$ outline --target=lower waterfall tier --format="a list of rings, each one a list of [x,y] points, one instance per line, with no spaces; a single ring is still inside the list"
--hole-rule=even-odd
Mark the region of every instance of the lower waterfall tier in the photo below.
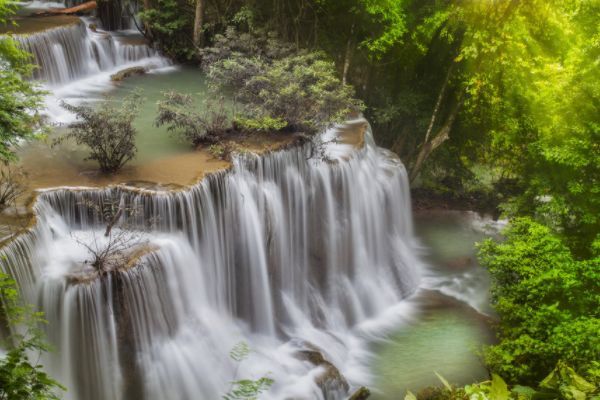
[[[52,190],[41,193],[35,206],[39,221],[29,234],[19,237],[3,250],[2,268],[15,276],[27,300],[38,304],[48,317],[48,337],[56,349],[44,362],[51,374],[68,387],[67,398],[92,400],[129,399],[218,399],[230,389],[231,381],[269,376],[275,382],[264,399],[346,399],[348,388],[340,382],[323,384],[324,365],[315,365],[299,355],[302,349],[317,349],[328,362],[338,367],[352,387],[368,383],[366,339],[378,318],[389,324],[404,299],[418,287],[420,266],[412,231],[409,190],[404,167],[394,155],[373,145],[369,133],[362,148],[331,142],[325,146],[325,159],[315,158],[310,144],[264,155],[238,155],[231,170],[215,173],[185,191],[157,192],[119,187],[96,190]],[[125,266],[83,280],[90,269],[90,249],[106,246],[103,204],[117,204],[123,211],[110,235],[117,237],[123,232],[145,250]],[[252,349],[249,360],[238,363],[228,357],[232,348],[243,341]]]

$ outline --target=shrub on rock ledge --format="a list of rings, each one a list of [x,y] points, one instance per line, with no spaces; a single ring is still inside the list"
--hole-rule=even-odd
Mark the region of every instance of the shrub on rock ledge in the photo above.
[[[192,96],[187,94],[172,92],[165,92],[163,100],[158,102],[158,113],[155,120],[155,125],[158,126],[168,125],[168,131],[178,134],[188,142],[195,146],[204,143],[216,143],[231,127],[231,118],[225,106],[223,98],[216,102],[207,101],[203,108],[197,107]]]
[[[63,107],[77,116],[77,121],[69,126],[69,132],[56,140],[54,144],[73,138],[77,144],[86,146],[89,150],[89,155],[87,159],[97,161],[103,173],[113,173],[118,171],[129,161],[134,158],[137,151],[135,143],[136,130],[133,125],[133,121],[137,115],[141,98],[140,93],[134,92],[120,102],[113,101],[106,99],[97,106],[61,104]]]

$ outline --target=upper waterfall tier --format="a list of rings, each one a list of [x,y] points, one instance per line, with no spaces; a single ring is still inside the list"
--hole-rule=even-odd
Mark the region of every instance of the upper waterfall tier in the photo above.
[[[156,51],[143,43],[127,43],[111,32],[93,31],[86,26],[86,21],[81,19],[80,23],[50,29],[27,35],[15,35],[15,39],[19,42],[22,48],[33,54],[35,64],[39,67],[34,72],[34,78],[49,83],[54,86],[66,83],[106,71],[110,71],[120,66],[151,59],[150,63],[154,63],[156,67],[163,66],[169,62],[165,59],[161,58]]]
[[[420,265],[413,237],[408,184],[404,167],[394,155],[375,146],[368,132],[363,140],[339,141],[337,129],[325,134],[322,152],[315,152],[311,143],[259,155],[247,154],[236,156],[231,169],[213,173],[187,189],[176,191],[149,191],[117,186],[101,189],[57,189],[40,193],[36,206],[37,222],[31,231],[4,248],[0,266],[16,278],[28,301],[38,303],[48,320],[48,337],[57,350],[44,361],[48,370],[69,388],[66,398],[84,400],[221,398],[236,379],[269,376],[276,382],[264,396],[266,400],[297,399],[343,400],[349,396],[346,385],[317,384],[324,371],[297,355],[302,346],[321,349],[325,359],[338,367],[352,386],[367,383],[365,338],[376,320],[388,324],[397,317],[403,300],[419,286]],[[95,279],[72,279],[89,269],[90,248],[106,246],[103,204],[118,204],[123,210],[114,233],[127,231],[139,238],[146,249],[136,267],[116,269]],[[230,349],[242,340],[253,349],[252,360],[238,364],[228,357]]]

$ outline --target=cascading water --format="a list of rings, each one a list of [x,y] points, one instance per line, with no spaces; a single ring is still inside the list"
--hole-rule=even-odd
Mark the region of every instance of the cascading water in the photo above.
[[[165,66],[165,60],[161,59],[155,50],[144,44],[130,44],[122,43],[113,35],[108,32],[100,31],[94,32],[86,27],[86,22],[82,22],[68,26],[55,28],[29,35],[19,35],[15,36],[21,47],[31,53],[38,68],[34,72],[34,78],[56,86],[105,71],[110,71],[127,64],[138,62],[142,60],[154,58],[155,66]]]
[[[343,383],[322,385],[324,369],[299,356],[301,350],[318,348],[327,360],[337,366],[352,386],[369,382],[365,361],[369,355],[365,346],[375,320],[386,323],[404,312],[394,312],[418,286],[420,265],[413,240],[408,184],[404,167],[394,155],[374,145],[368,133],[363,148],[331,143],[325,146],[326,160],[312,156],[311,143],[263,155],[238,155],[231,170],[212,174],[190,189],[174,192],[143,191],[121,187],[102,189],[59,189],[41,193],[36,204],[37,223],[28,234],[19,237],[5,248],[0,264],[16,278],[28,300],[39,304],[49,321],[48,338],[57,348],[44,362],[49,371],[68,387],[68,399],[218,399],[230,389],[232,380],[268,376],[275,380],[265,399],[344,399],[349,391]],[[136,256],[128,265],[100,277],[81,269],[89,255],[84,244],[102,246],[104,228],[100,214],[88,205],[102,203],[106,199],[117,199],[125,210],[137,210],[122,217],[141,240]],[[228,357],[229,350],[243,340],[252,348],[251,359],[237,364]]]
[[[32,54],[34,63],[39,67],[34,70],[33,78],[40,81],[43,89],[49,92],[45,100],[45,113],[53,123],[72,123],[73,115],[62,108],[61,103],[65,101],[72,104],[79,104],[84,101],[90,101],[93,95],[104,93],[111,85],[111,75],[126,68],[133,67],[142,67],[148,72],[159,71],[171,66],[171,61],[146,44],[139,35],[133,32],[105,31],[91,26],[96,25],[95,20],[83,17],[78,22],[33,33],[13,36],[20,46]]]

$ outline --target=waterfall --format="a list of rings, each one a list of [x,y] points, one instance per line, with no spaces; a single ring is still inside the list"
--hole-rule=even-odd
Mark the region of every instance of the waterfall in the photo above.
[[[113,34],[103,31],[94,32],[87,27],[83,19],[80,23],[51,29],[29,35],[20,35],[14,36],[21,47],[31,53],[38,68],[34,72],[34,78],[49,83],[54,86],[106,71],[111,71],[118,67],[148,59],[157,66],[164,66],[167,61],[159,57],[157,52],[145,44],[131,44],[123,43]]]
[[[67,399],[105,400],[120,399],[218,399],[229,390],[231,380],[269,376],[275,381],[264,399],[343,399],[349,395],[346,387],[325,390],[315,382],[324,370],[297,356],[304,346],[315,347],[349,379],[351,387],[369,382],[365,366],[367,325],[382,317],[387,320],[390,312],[418,287],[420,266],[413,238],[408,182],[403,164],[391,153],[375,146],[368,131],[362,148],[332,142],[325,146],[325,159],[315,157],[311,143],[261,155],[245,154],[236,156],[230,169],[209,175],[193,187],[178,191],[148,191],[119,186],[102,189],[66,188],[40,192],[35,207],[37,224],[2,250],[0,266],[16,278],[27,300],[39,305],[48,320],[48,339],[57,349],[43,361],[47,369],[69,388]],[[127,212],[120,217],[139,242],[135,260],[100,277],[82,267],[90,256],[85,247],[106,242],[99,206],[107,199],[116,199]],[[249,359],[238,364],[228,357],[230,349],[243,340],[253,349]]]

